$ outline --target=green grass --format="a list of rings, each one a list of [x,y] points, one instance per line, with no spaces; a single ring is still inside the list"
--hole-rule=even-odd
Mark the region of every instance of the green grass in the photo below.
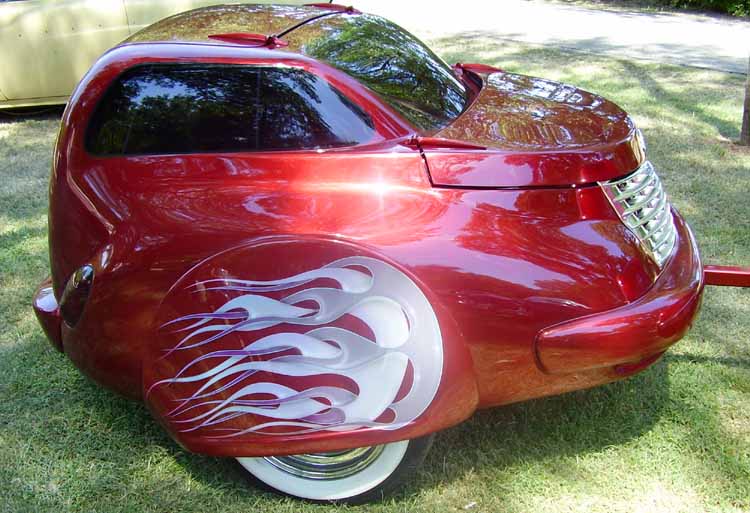
[[[635,378],[608,386],[478,413],[469,422],[440,434],[422,471],[398,497],[379,504],[354,508],[315,506],[281,498],[251,486],[233,462],[190,454],[179,448],[151,419],[145,408],[92,385],[47,344],[29,306],[34,287],[48,272],[46,237],[46,184],[59,114],[0,120],[0,432],[0,511],[59,512],[271,511],[322,512],[336,509],[383,512],[461,511],[473,502],[472,512],[559,511],[604,512],[750,511],[750,290],[707,289],[702,314],[691,333],[658,364]],[[576,84],[609,97],[628,110],[645,132],[650,153],[675,203],[694,227],[707,262],[750,264],[750,152],[738,150],[730,141],[738,137],[743,77],[702,70],[657,65],[543,49],[498,41],[453,38],[433,43],[449,61],[486,62],[514,71],[544,76]]]

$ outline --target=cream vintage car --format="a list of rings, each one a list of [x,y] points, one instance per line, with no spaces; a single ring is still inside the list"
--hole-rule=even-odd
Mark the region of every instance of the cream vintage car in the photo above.
[[[0,0],[0,88],[0,109],[60,104],[65,103],[75,86],[91,65],[101,54],[142,28],[162,18],[198,7],[226,2],[222,0]]]

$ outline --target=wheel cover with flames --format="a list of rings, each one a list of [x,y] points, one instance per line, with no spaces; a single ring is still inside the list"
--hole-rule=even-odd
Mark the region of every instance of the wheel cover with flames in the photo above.
[[[427,409],[438,391],[443,367],[442,341],[437,318],[426,296],[406,274],[380,259],[358,255],[332,259],[322,265],[304,265],[304,251],[296,255],[303,272],[279,273],[294,256],[288,254],[275,264],[274,278],[261,280],[250,265],[237,276],[227,272],[227,254],[220,254],[187,274],[169,293],[160,310],[159,355],[146,380],[146,397],[175,432],[198,435],[207,439],[236,439],[243,436],[274,435],[300,435],[321,431],[346,431],[364,428],[396,429],[407,425]],[[242,261],[238,254],[230,254],[232,262]]]

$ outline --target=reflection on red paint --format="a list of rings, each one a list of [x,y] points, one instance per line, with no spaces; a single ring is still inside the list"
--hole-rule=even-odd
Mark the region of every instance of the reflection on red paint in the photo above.
[[[57,298],[71,273],[86,262],[95,267],[95,277],[87,305],[76,327],[60,327],[64,352],[91,378],[128,396],[141,399],[165,344],[158,333],[165,307],[179,318],[181,303],[165,301],[169,290],[195,268],[216,277],[272,278],[284,265],[302,273],[313,260],[321,265],[337,255],[341,247],[386,261],[414,280],[434,308],[444,343],[443,377],[432,405],[405,428],[280,437],[271,443],[216,443],[206,437],[172,434],[192,450],[217,455],[237,456],[328,451],[419,436],[465,420],[476,408],[509,403],[605,383],[622,377],[617,366],[646,361],[676,341],[694,319],[702,290],[702,270],[693,239],[677,214],[679,241],[671,262],[660,271],[610,206],[596,182],[629,173],[644,159],[630,121],[620,109],[596,96],[552,82],[491,72],[474,103],[454,124],[436,134],[420,134],[372,92],[344,74],[299,54],[262,48],[167,43],[123,46],[106,55],[82,81],[64,114],[51,183],[50,210],[50,251],[54,292]],[[82,151],[86,122],[109,83],[128,67],[154,61],[220,62],[226,64],[279,64],[301,67],[324,78],[370,115],[379,138],[372,144],[327,150],[169,155],[97,158]],[[266,244],[263,255],[223,260],[216,256],[255,244]],[[291,241],[310,241],[308,258],[291,259],[283,249]],[[174,398],[166,392],[149,400],[149,408],[161,416]],[[55,308],[37,307],[44,326],[57,331]],[[436,138],[423,151],[402,144],[416,136]],[[462,141],[471,147],[436,147],[445,139]],[[208,292],[196,289],[195,300],[205,301]]]

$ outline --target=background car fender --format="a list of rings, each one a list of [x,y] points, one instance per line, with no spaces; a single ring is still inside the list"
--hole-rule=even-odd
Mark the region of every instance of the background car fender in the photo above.
[[[55,1],[33,0],[0,5],[0,46],[4,50],[0,56],[0,66],[3,70],[0,82],[8,99],[18,104],[63,103],[78,81],[98,56],[130,34],[124,5],[121,0],[71,0]]]
[[[178,442],[192,451],[223,456],[255,456],[329,451],[408,439],[446,428],[466,419],[476,409],[478,393],[469,352],[453,318],[413,274],[371,248],[341,240],[311,236],[277,236],[258,239],[211,256],[183,275],[166,295],[156,315],[155,338],[143,361],[143,397],[154,414]]]

